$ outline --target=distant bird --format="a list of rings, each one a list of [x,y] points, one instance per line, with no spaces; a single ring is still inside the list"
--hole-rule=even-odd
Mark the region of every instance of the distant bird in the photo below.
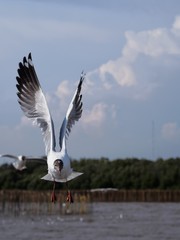
[[[62,182],[67,184],[67,182],[81,175],[82,173],[73,171],[71,167],[70,159],[68,155],[66,145],[66,141],[68,137],[74,123],[79,120],[82,114],[82,97],[81,90],[85,75],[83,72],[80,77],[79,83],[72,99],[68,108],[64,119],[61,126],[59,136],[59,144],[60,150],[58,151],[55,150],[56,145],[54,127],[53,121],[49,110],[45,96],[43,92],[34,67],[32,60],[31,53],[29,53],[28,58],[24,57],[22,62],[19,63],[18,74],[16,78],[18,83],[16,86],[18,91],[17,94],[19,103],[22,110],[27,117],[33,120],[34,123],[39,126],[42,132],[43,138],[45,145],[45,149],[47,157],[48,173],[42,179],[54,182],[52,195],[51,198],[52,202],[56,202],[55,187],[55,182]],[[67,201],[71,203],[74,202],[70,191],[67,188]]]
[[[27,162],[37,162],[46,163],[46,159],[43,157],[35,157],[25,156],[21,155],[17,156],[9,154],[1,154],[0,157],[5,157],[14,159],[14,162],[12,163],[15,169],[22,171],[23,170],[27,168],[26,165]]]

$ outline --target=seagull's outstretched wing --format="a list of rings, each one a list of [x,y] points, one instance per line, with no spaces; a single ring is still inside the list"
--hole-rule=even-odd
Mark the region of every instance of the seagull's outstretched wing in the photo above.
[[[0,157],[4,157],[11,158],[18,160],[18,156],[13,155],[9,154],[1,154]]]
[[[75,124],[75,121],[78,121],[80,118],[82,114],[82,96],[81,91],[83,80],[84,82],[85,74],[83,73],[82,72],[78,86],[71,101],[67,111],[66,115],[64,119],[60,130],[59,141],[60,149],[65,148],[65,143],[68,136],[71,131],[72,125]]]
[[[21,171],[25,169],[26,169],[25,162],[25,156],[19,156],[21,155],[17,156],[9,154],[1,154],[0,157],[5,157],[14,159],[14,162],[12,164],[16,170],[20,170]]]
[[[26,161],[31,163],[32,162],[36,162],[44,164],[47,163],[47,159],[44,157],[36,157],[26,156]]]
[[[16,77],[18,83],[16,86],[18,90],[18,101],[25,115],[29,118],[33,120],[33,122],[39,126],[42,132],[45,145],[46,153],[47,155],[50,150],[51,149],[55,150],[55,139],[53,122],[49,111],[45,97],[42,90],[33,64],[32,61],[31,52],[28,56],[27,60],[25,56],[22,60],[24,61],[19,63],[18,75],[20,75]]]

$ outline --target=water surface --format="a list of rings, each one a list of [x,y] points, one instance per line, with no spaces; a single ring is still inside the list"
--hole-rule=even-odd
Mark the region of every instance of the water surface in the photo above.
[[[56,240],[54,239],[70,240],[74,239],[81,240],[96,240],[94,239],[103,240],[142,240],[176,240],[180,239],[180,203],[92,203],[87,214],[48,214],[27,214],[25,213],[17,215],[0,213],[0,240]]]

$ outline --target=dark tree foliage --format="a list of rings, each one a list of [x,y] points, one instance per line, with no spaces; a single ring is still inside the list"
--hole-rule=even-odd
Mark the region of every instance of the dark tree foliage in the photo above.
[[[85,158],[72,161],[72,167],[75,171],[79,171],[84,173],[83,175],[75,179],[68,184],[71,189],[82,189],[105,188],[132,189],[180,189],[180,158],[172,158],[164,160],[162,159],[158,159],[154,161],[143,159],[130,158],[124,159],[109,160],[105,158],[97,159],[88,159]],[[39,179],[47,173],[47,165],[36,163],[28,164],[27,169],[20,171],[15,170],[12,165],[5,164],[0,166],[0,189],[15,189],[38,190],[47,190],[52,189],[52,182],[49,182]],[[65,184],[59,184],[57,188],[65,188]]]

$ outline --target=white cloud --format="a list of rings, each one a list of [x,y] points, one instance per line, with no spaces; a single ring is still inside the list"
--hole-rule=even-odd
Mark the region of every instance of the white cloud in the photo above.
[[[126,36],[127,42],[123,52],[124,57],[127,57],[128,60],[135,61],[139,54],[143,54],[148,56],[151,57],[157,57],[163,54],[180,54],[180,46],[178,42],[179,39],[175,39],[172,30],[169,30],[164,28],[160,29],[161,28],[157,29],[135,33],[136,32],[126,32]]]
[[[91,75],[93,74],[94,75],[98,73],[96,72],[98,71],[94,70],[93,73],[92,72],[88,72],[85,77],[85,80],[83,86],[83,94],[86,95],[94,95],[94,93],[93,88],[96,87],[97,89],[97,81],[96,83],[91,79]]]
[[[51,109],[53,110],[52,114],[58,119],[59,119],[63,112],[63,116],[65,116],[67,110],[74,93],[75,90],[77,86],[75,86],[70,82],[66,80],[65,80],[60,83],[55,91],[55,94],[52,94],[53,97],[51,97]],[[58,108],[58,112],[57,110]]]
[[[71,90],[70,90],[71,88],[68,81],[65,80],[61,82],[57,88],[56,92],[55,93],[55,94],[62,102],[65,98],[69,97],[70,93],[71,95]]]
[[[112,60],[101,66],[100,65],[99,72],[100,76],[104,84],[104,86],[106,89],[110,88],[110,85],[107,85],[107,80],[106,82],[107,74],[110,74],[114,79],[120,86],[131,86],[135,84],[135,78],[134,74],[130,65],[125,63],[122,59],[118,59],[113,61]]]
[[[88,125],[99,126],[102,124],[106,117],[106,113],[107,105],[103,103],[98,103],[94,105],[91,110],[84,111],[86,112],[83,114],[82,121],[85,125],[90,126]]]
[[[102,132],[102,128],[103,130],[106,125],[109,127],[110,126],[109,123],[112,124],[116,124],[117,116],[117,110],[115,105],[108,105],[102,102],[97,102],[99,103],[94,104],[92,108],[89,110],[85,110],[82,116],[81,123],[86,132],[90,133],[91,134],[94,128],[93,133]]]
[[[162,137],[167,140],[172,140],[178,138],[176,137],[180,137],[180,129],[177,125],[177,124],[173,122],[168,122],[170,123],[165,123],[162,127]]]
[[[180,16],[176,16],[175,20],[173,24],[173,28],[177,30],[180,30]]]
[[[177,16],[175,20],[170,29],[166,28],[160,28],[144,31],[137,32],[129,31],[125,31],[126,43],[119,58],[111,60],[106,63],[102,64],[99,68],[89,73],[89,77],[92,79],[98,76],[101,81],[104,90],[113,90],[117,89],[117,86],[134,90],[129,92],[129,97],[137,99],[144,99],[150,95],[151,93],[158,85],[147,78],[141,78],[138,74],[137,64],[140,56],[142,56],[148,59],[154,58],[158,58],[161,63],[161,58],[168,55],[180,55],[180,16]]]

